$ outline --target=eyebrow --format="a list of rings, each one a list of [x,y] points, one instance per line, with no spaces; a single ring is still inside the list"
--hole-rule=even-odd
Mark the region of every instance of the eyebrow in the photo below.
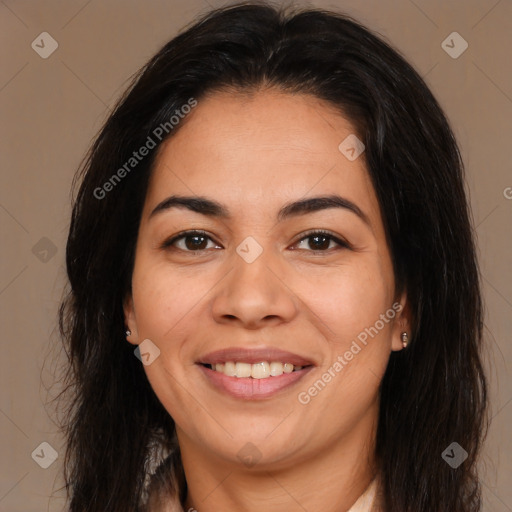
[[[278,222],[297,216],[332,208],[340,208],[348,210],[355,214],[371,228],[371,225],[368,217],[356,204],[349,200],[338,195],[334,195],[321,196],[303,199],[286,204],[279,211],[277,217]],[[179,208],[186,209],[206,216],[230,220],[232,216],[228,208],[215,200],[202,196],[188,196],[172,195],[162,201],[154,208],[149,216],[150,219],[156,215],[174,208]]]

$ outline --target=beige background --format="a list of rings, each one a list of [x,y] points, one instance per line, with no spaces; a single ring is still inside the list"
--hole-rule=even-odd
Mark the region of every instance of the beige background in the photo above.
[[[70,214],[69,193],[72,176],[89,145],[130,76],[180,28],[200,13],[222,4],[213,0],[90,1],[38,0],[0,0],[1,65],[0,69],[1,157],[0,218],[2,255],[0,270],[0,296],[2,344],[0,402],[0,512],[58,511],[63,509],[60,473],[64,445],[42,404],[57,391],[57,387],[47,396],[46,388],[51,381],[52,365],[42,366],[55,335],[56,313],[63,289],[65,240]],[[512,130],[512,85],[511,80],[512,0],[357,0],[316,1],[310,5],[337,9],[352,15],[391,41],[422,74],[444,108],[458,137],[468,172],[468,184],[477,232],[486,303],[486,334],[489,350],[488,365],[492,389],[492,424],[482,464],[486,512],[512,511],[512,445],[511,441],[512,383],[510,375],[512,316],[512,236],[512,168],[509,154]],[[457,59],[450,58],[440,44],[455,30],[470,44],[467,50]],[[58,42],[58,50],[44,60],[30,46],[40,33],[47,32]],[[60,455],[48,469],[41,468],[30,455],[43,442],[48,442]]]

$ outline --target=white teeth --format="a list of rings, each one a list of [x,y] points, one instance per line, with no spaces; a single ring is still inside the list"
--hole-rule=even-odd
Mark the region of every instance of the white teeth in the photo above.
[[[252,364],[251,367],[251,377],[256,379],[260,379],[265,378],[270,376],[270,366],[268,362],[259,362],[261,363]]]
[[[226,362],[224,366],[224,371],[223,373],[228,376],[236,376],[236,367],[234,362]]]
[[[284,373],[291,373],[293,370],[293,365],[289,363],[285,363],[283,366],[283,369]]]
[[[212,369],[216,371],[232,377],[245,378],[251,377],[255,379],[260,379],[279,376],[285,373],[291,373],[294,371],[302,370],[303,366],[295,366],[291,363],[271,362],[264,361],[253,364],[241,362],[230,362],[211,364]]]
[[[237,362],[236,365],[236,377],[243,378],[251,377],[252,369],[252,365],[248,363],[243,363]]]
[[[271,362],[270,365],[270,375],[273,376],[279,376],[283,374],[283,364],[279,362]]]

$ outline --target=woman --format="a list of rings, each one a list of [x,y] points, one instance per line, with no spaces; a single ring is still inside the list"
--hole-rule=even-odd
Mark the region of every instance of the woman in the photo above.
[[[486,382],[481,366],[482,309],[477,262],[458,148],[443,112],[419,75],[386,43],[349,17],[319,10],[283,11],[266,4],[250,2],[213,11],[169,42],[143,68],[102,129],[83,166],[67,244],[67,267],[71,290],[61,308],[60,323],[70,361],[67,381],[73,391],[64,429],[68,437],[65,471],[71,511],[199,510],[274,510],[465,512],[481,510],[476,464],[485,426]]]

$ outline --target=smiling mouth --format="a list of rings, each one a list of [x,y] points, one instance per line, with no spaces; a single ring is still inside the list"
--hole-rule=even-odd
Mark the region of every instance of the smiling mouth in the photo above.
[[[211,364],[200,363],[205,367],[216,372],[223,374],[229,377],[260,379],[265,379],[271,377],[278,377],[284,374],[288,374],[299,371],[311,365],[302,366],[276,361],[263,361],[256,363],[252,363],[228,361],[227,362]]]

